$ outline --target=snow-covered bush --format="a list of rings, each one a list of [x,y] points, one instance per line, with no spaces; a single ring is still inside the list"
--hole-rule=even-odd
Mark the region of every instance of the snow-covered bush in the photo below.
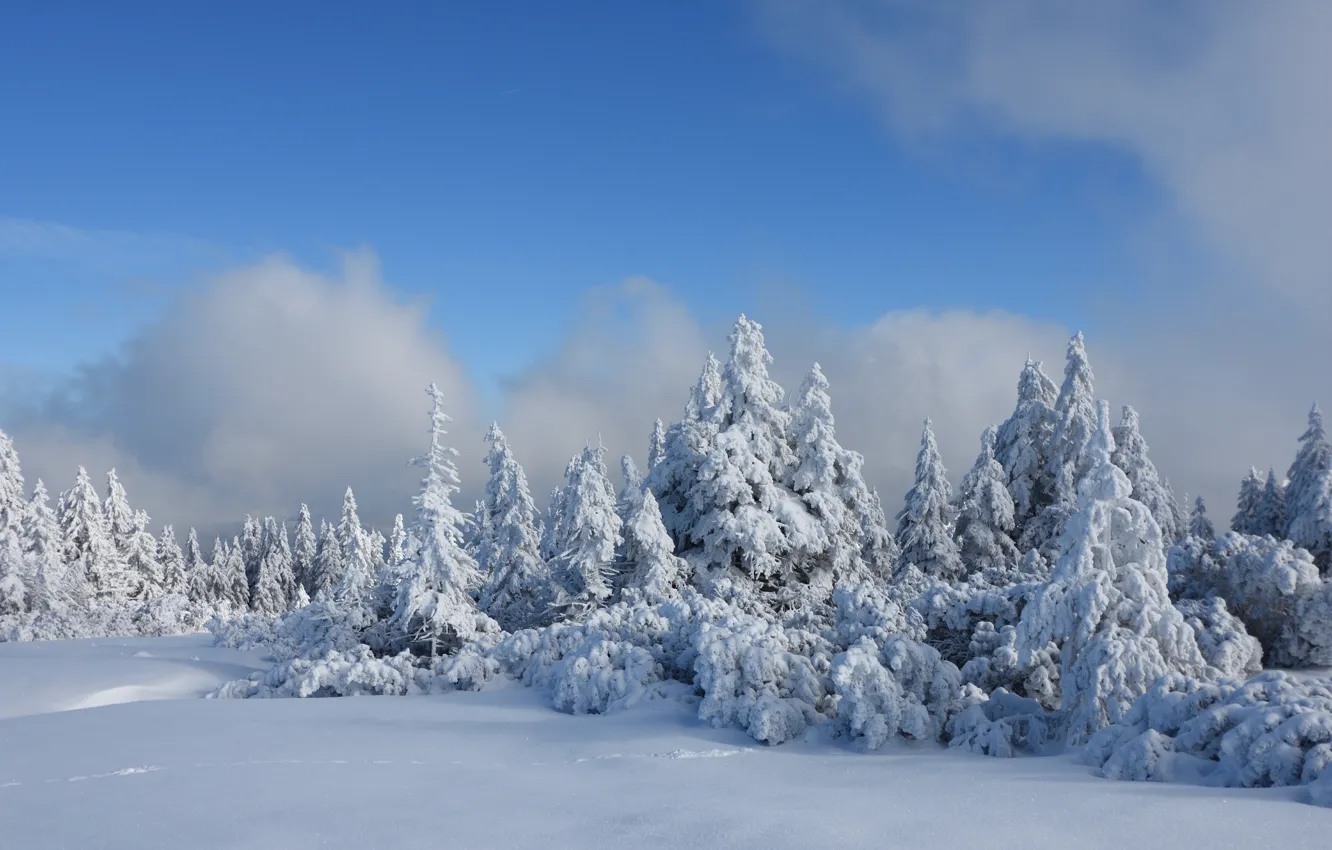
[[[376,657],[367,646],[358,646],[345,652],[330,650],[315,658],[293,658],[262,673],[252,674],[251,678],[225,683],[209,695],[213,698],[297,698],[371,695],[403,695],[424,693],[428,684],[428,674],[413,665],[412,658],[408,653],[386,658]]]
[[[1178,674],[1165,677],[1138,700],[1119,722],[1096,732],[1082,752],[1082,758],[1109,778],[1135,780],[1200,780],[1212,785],[1247,787],[1287,786],[1319,782],[1318,794],[1325,794],[1332,757],[1332,680],[1303,678],[1279,671],[1265,672],[1242,684],[1229,679],[1207,684]]]
[[[1183,614],[1188,625],[1193,628],[1196,642],[1206,662],[1223,676],[1229,678],[1243,678],[1262,670],[1262,647],[1257,639],[1248,634],[1243,621],[1228,611],[1224,600],[1218,597],[1210,597],[1204,600],[1181,600],[1174,606]]]
[[[561,658],[553,667],[551,674],[552,701],[555,709],[574,714],[602,714],[627,708],[642,698],[650,684],[661,680],[661,668],[648,651],[629,642],[611,640],[596,633],[587,635],[581,643]]]
[[[961,669],[962,680],[988,694],[1003,690],[1033,700],[1045,710],[1054,710],[1060,705],[1060,652],[1058,646],[1052,642],[1042,649],[1029,652],[1025,658],[1017,651],[1017,633],[1014,625],[1006,625],[996,628],[992,622],[982,621],[977,623],[972,635],[970,649],[971,657]]]
[[[957,701],[958,710],[949,725],[950,747],[987,756],[1007,758],[1022,752],[1041,754],[1057,751],[1063,747],[1068,715],[1064,712],[1049,712],[1036,700],[1020,697],[1000,687],[986,699],[971,686],[965,686],[973,689],[963,693]]]
[[[831,677],[837,697],[837,714],[857,746],[869,750],[877,749],[897,735],[916,740],[938,740],[944,732],[953,703],[960,694],[961,682],[957,668],[941,658],[936,649],[902,637],[891,637],[881,646],[865,637],[832,660]]]

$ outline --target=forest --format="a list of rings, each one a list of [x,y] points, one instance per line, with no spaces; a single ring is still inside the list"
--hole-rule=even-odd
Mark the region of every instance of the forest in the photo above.
[[[363,526],[350,488],[339,518],[318,521],[302,505],[292,521],[247,516],[235,536],[205,544],[193,530],[152,529],[112,470],[101,490],[83,467],[53,504],[43,481],[25,482],[14,442],[0,431],[0,641],[211,632],[219,645],[268,651],[272,669],[219,686],[215,699],[424,694],[483,688],[502,677],[545,691],[558,711],[600,715],[630,708],[657,682],[692,685],[701,719],[776,746],[822,726],[857,750],[876,750],[898,738],[994,757],[1073,751],[1106,778],[1253,787],[1308,785],[1308,800],[1332,806],[1332,657],[1332,446],[1315,403],[1286,472],[1236,469],[1236,507],[1228,521],[1210,516],[1202,497],[1184,506],[1155,466],[1136,411],[1098,400],[1084,338],[1072,337],[1058,386],[1035,360],[1021,365],[1012,415],[979,435],[978,455],[954,489],[926,420],[911,489],[890,505],[862,477],[863,456],[838,442],[829,383],[816,363],[793,394],[774,382],[760,324],[740,316],[724,363],[709,355],[676,423],[652,426],[642,466],[626,455],[615,484],[602,446],[591,443],[567,462],[564,480],[541,510],[499,424],[490,426],[484,498],[469,509],[455,504],[461,481],[449,440],[446,401],[432,384],[414,510],[385,531]]]

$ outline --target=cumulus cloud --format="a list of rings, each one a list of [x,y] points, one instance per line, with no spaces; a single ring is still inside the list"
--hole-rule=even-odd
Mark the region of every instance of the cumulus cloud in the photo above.
[[[1330,305],[1327,270],[1332,267],[1332,241],[1324,237],[1332,212],[1332,108],[1325,81],[1332,77],[1332,53],[1326,49],[1326,34],[1332,30],[1332,4],[1317,0],[1261,4],[1237,0],[1188,0],[1179,4],[1129,0],[1089,3],[1042,0],[931,2],[927,0],[776,0],[755,5],[778,45],[828,68],[877,107],[893,131],[911,135],[976,125],[1033,139],[1071,139],[1112,145],[1133,155],[1161,182],[1186,223],[1239,279],[1306,307]]]
[[[431,380],[443,389],[463,435],[479,431],[474,390],[442,340],[426,328],[427,304],[402,304],[379,278],[373,255],[349,254],[339,276],[320,275],[279,257],[227,272],[179,298],[160,318],[135,335],[115,357],[87,366],[40,407],[17,414],[11,427],[29,478],[44,477],[53,489],[67,486],[78,463],[98,474],[115,465],[135,501],[159,519],[210,527],[231,523],[248,512],[289,516],[303,500],[318,512],[335,513],[345,486],[353,486],[366,506],[366,520],[382,522],[404,509],[416,475],[405,464],[424,447],[428,401],[423,390]]]

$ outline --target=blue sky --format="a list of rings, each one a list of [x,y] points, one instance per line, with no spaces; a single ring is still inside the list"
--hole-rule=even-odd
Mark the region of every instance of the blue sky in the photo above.
[[[19,4],[8,11],[0,39],[0,108],[9,119],[0,143],[0,286],[20,322],[0,339],[0,362],[12,370],[61,371],[110,352],[177,289],[211,270],[277,250],[319,267],[335,264],[334,248],[368,246],[378,252],[386,279],[405,293],[434,296],[433,320],[484,385],[519,369],[556,343],[585,289],[642,273],[671,286],[704,322],[798,306],[847,326],[902,306],[998,308],[1081,326],[1092,320],[1093,293],[1134,280],[1132,225],[1153,192],[1131,159],[1090,144],[1022,144],[988,132],[902,143],[824,75],[772,48],[748,3],[687,1],[667,3],[102,3]],[[31,221],[71,227],[42,247],[13,234]]]

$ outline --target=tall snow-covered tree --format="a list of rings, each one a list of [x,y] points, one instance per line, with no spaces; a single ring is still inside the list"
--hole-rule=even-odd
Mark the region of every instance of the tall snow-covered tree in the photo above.
[[[1132,406],[1124,405],[1120,424],[1112,430],[1116,448],[1111,460],[1127,475],[1133,487],[1132,498],[1144,504],[1156,519],[1167,545],[1174,545],[1185,533],[1185,524],[1179,504],[1168,482],[1162,478],[1148,454],[1149,448],[1140,431],[1139,415]]]
[[[1189,518],[1188,531],[1189,536],[1205,541],[1213,541],[1216,537],[1216,531],[1206,512],[1206,506],[1202,496],[1197,496]]]
[[[250,610],[250,585],[242,547],[238,538],[233,538],[229,545],[218,541],[222,551],[215,555],[215,570],[219,584],[221,597],[233,612],[239,613]],[[215,554],[219,547],[215,544]]]
[[[63,539],[64,556],[71,569],[81,569],[86,579],[90,597],[102,606],[112,606],[129,597],[130,579],[126,565],[116,550],[108,532],[99,497],[85,469],[80,466],[74,487],[63,495],[61,501],[62,510],[58,517]]]
[[[621,471],[623,482],[617,501],[622,517],[632,502],[637,500],[637,494],[641,493],[645,486],[644,479],[631,455],[626,454],[621,457]]]
[[[649,472],[658,465],[665,455],[666,432],[662,420],[659,418],[655,420],[653,430],[650,436],[647,465]]]
[[[389,539],[387,557],[390,567],[398,567],[405,562],[408,556],[408,539],[402,514],[396,514],[394,520],[394,524]]]
[[[363,608],[369,603],[377,580],[376,563],[369,534],[363,529],[357,511],[357,505],[352,490],[349,486],[344,496],[343,513],[337,532],[341,553],[342,578],[334,592],[337,600],[341,603]]]
[[[688,564],[674,554],[674,544],[664,526],[656,500],[650,490],[641,489],[627,507],[622,528],[622,544],[620,549],[621,575],[621,586],[626,597],[638,596],[651,605],[678,598],[680,589],[688,582]]]
[[[646,483],[657,499],[666,527],[680,547],[698,518],[691,497],[702,464],[712,449],[718,428],[716,408],[722,395],[722,367],[713,354],[709,351],[701,374],[691,391],[681,422],[669,426],[664,433],[659,457],[656,463],[650,464]]]
[[[334,527],[321,519],[321,531],[315,561],[315,566],[306,590],[312,599],[318,599],[332,594],[342,581],[344,572],[341,545]]]
[[[1089,468],[1087,445],[1096,426],[1096,405],[1093,388],[1094,377],[1087,358],[1083,336],[1080,332],[1071,339],[1067,350],[1064,380],[1054,407],[1054,421],[1045,473],[1049,502],[1039,513],[1025,524],[1019,546],[1024,550],[1035,548],[1045,551],[1052,548],[1068,518],[1074,510],[1078,484]]]
[[[201,605],[213,605],[219,601],[215,596],[215,584],[212,567],[203,556],[196,529],[192,527],[189,532],[183,554],[188,596],[191,601]]]
[[[392,621],[415,649],[431,656],[450,651],[480,633],[498,631],[498,626],[477,608],[470,594],[482,581],[475,562],[463,547],[464,514],[453,506],[451,499],[460,486],[455,463],[456,451],[442,443],[450,417],[444,412],[442,394],[433,382],[426,390],[432,400],[429,450],[413,462],[424,470],[421,489],[414,501],[417,509],[415,528],[420,547],[416,560],[405,566]]]
[[[1255,507],[1255,534],[1284,538],[1286,526],[1287,510],[1285,489],[1283,483],[1277,479],[1275,472],[1269,469],[1265,485]]]
[[[994,455],[998,429],[991,427],[982,432],[981,451],[975,463],[964,479],[960,494],[955,534],[965,573],[969,575],[996,571],[1009,572],[1015,568],[1021,556],[1010,535],[1014,528],[1015,506],[1006,484],[1006,473]]]
[[[28,574],[33,577],[32,606],[35,611],[64,611],[81,608],[86,604],[86,583],[83,576],[68,570],[62,555],[61,533],[56,516],[50,507],[47,491],[42,480],[38,478],[22,520],[21,539],[23,553],[29,562]]]
[[[926,419],[915,469],[915,483],[906,495],[905,506],[897,515],[898,527],[896,539],[900,548],[899,565],[912,565],[928,576],[947,581],[958,579],[964,574],[964,567],[952,533],[953,511],[950,502],[950,487],[934,434],[931,421]]]
[[[0,615],[22,614],[30,609],[31,605],[29,583],[25,580],[26,564],[21,547],[18,529],[12,525],[0,531]]]
[[[487,533],[483,536],[477,551],[478,564],[484,583],[480,596],[481,609],[498,621],[503,628],[512,631],[540,624],[551,602],[551,577],[540,553],[540,540],[537,529],[537,510],[532,499],[525,474],[497,424],[493,424],[485,437],[490,446],[486,459],[490,473],[486,486],[483,508]]]
[[[1048,491],[1047,469],[1054,425],[1054,406],[1059,393],[1055,385],[1042,371],[1040,362],[1028,358],[1019,379],[1017,404],[1013,414],[998,428],[994,456],[1004,469],[1015,512],[1013,537],[1019,538],[1027,522],[1051,502],[1053,496]]]
[[[318,544],[309,510],[307,504],[302,504],[299,511],[292,553],[293,574],[298,584],[309,593],[311,577],[314,573]]]
[[[11,529],[18,534],[25,505],[24,492],[24,480],[21,470],[19,457],[11,437],[0,429],[0,533]]]
[[[128,560],[131,542],[136,532],[135,513],[129,504],[126,492],[114,468],[107,473],[107,494],[102,506],[106,522],[107,533],[121,558]]]
[[[165,525],[157,544],[157,559],[162,568],[164,588],[168,593],[187,594],[186,574],[183,553],[175,537],[173,525]]]
[[[565,488],[563,547],[551,566],[557,585],[556,608],[573,619],[583,618],[606,600],[612,593],[610,581],[615,569],[615,556],[620,543],[622,523],[615,509],[615,497],[604,462],[604,447],[588,445],[572,467]]]
[[[1243,534],[1260,534],[1257,510],[1262,496],[1263,483],[1259,471],[1252,466],[1247,476],[1242,480],[1237,501],[1237,511],[1231,521],[1231,530]]]
[[[1328,441],[1323,415],[1318,405],[1314,404],[1309,414],[1307,430],[1300,437],[1301,447],[1288,473],[1289,482],[1286,488],[1287,523],[1284,532],[1285,536],[1297,545],[1309,551],[1323,573],[1332,570],[1332,444]]]
[[[1069,743],[1083,743],[1096,730],[1121,719],[1132,704],[1162,676],[1173,671],[1197,678],[1209,678],[1215,673],[1203,659],[1192,630],[1168,596],[1166,556],[1160,529],[1148,508],[1131,497],[1132,486],[1124,472],[1111,461],[1114,445],[1108,403],[1098,404],[1097,426],[1085,450],[1090,468],[1080,483],[1077,507],[1059,539],[1060,555],[1049,580],[1041,586],[1023,610],[1016,635],[1021,663],[1029,663],[1034,653],[1044,652],[1052,641],[1060,647],[1062,706],[1069,714]]]
[[[258,583],[263,550],[262,543],[262,525],[258,518],[247,514],[239,540],[241,554],[246,567],[247,580],[249,584],[249,592],[248,596],[253,597]]]
[[[263,519],[258,575],[257,580],[251,588],[248,608],[259,615],[274,616],[287,610],[288,596],[284,589],[284,583],[289,583],[294,587],[289,562],[283,552],[284,547],[277,522],[273,517]]]
[[[148,528],[149,516],[145,511],[136,511],[133,520],[133,531],[127,541],[126,561],[129,571],[137,582],[131,597],[141,600],[146,600],[155,598],[164,592],[164,574],[163,567],[157,556],[157,540]]]

